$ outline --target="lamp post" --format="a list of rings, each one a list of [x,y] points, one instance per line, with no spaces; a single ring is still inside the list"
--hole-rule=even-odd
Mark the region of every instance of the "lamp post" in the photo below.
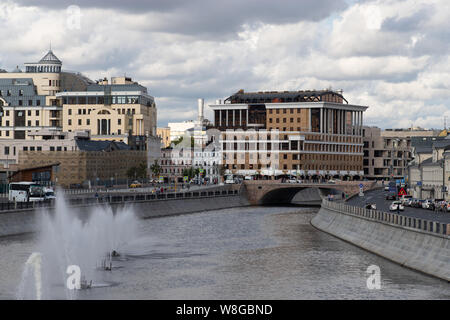
[[[441,165],[440,166],[442,169],[443,174],[442,175],[442,185],[441,189],[442,199],[446,200],[445,199],[445,154],[443,157],[443,161]]]

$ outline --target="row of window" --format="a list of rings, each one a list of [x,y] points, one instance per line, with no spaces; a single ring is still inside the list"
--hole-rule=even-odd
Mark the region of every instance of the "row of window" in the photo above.
[[[74,96],[72,97],[63,97],[63,103],[66,104],[78,105],[79,104],[140,104],[140,97],[138,96],[80,96]]]
[[[276,122],[275,120],[276,123],[280,123],[280,118],[275,118]],[[287,123],[287,118],[281,118],[283,119],[283,123]],[[300,123],[301,121],[302,120],[298,117],[299,118],[295,118],[297,119],[297,123]],[[269,118],[269,123],[273,123],[273,118]],[[294,123],[294,118],[290,118],[290,123]]]
[[[301,108],[289,108],[289,109],[284,108],[282,109],[268,109],[268,113],[271,114],[275,113],[276,114],[280,114],[281,110],[283,114],[289,113],[287,111],[288,109],[289,111],[290,114],[293,114],[295,110],[299,113],[301,112]]]
[[[42,146],[23,146],[23,151],[42,151]],[[50,146],[49,149],[51,151],[67,151],[67,147],[63,147],[59,146],[55,147],[54,146]],[[6,155],[10,155],[11,149],[11,147],[7,146],[5,146],[4,149],[4,154]],[[15,157],[16,153],[16,148],[14,145],[13,149],[13,153],[12,153]]]
[[[117,113],[120,114],[134,115],[136,112],[137,111],[133,108],[130,109],[129,107],[128,109],[122,108],[123,109],[117,108],[119,109],[114,109],[112,110],[117,110]],[[78,115],[88,115],[91,113],[92,109],[80,109],[82,108],[76,110],[79,110],[77,111]],[[72,109],[68,109],[68,115],[72,115]]]

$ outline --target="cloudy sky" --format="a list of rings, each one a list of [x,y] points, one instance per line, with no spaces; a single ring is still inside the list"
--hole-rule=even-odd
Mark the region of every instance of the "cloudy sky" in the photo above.
[[[443,128],[445,115],[450,120],[450,0],[279,0],[147,0],[80,0],[1,0],[0,5],[0,68],[11,70],[17,65],[38,60],[47,52],[50,41],[55,54],[62,60],[64,69],[79,71],[93,79],[126,74],[149,88],[150,94],[156,98],[158,109],[158,126],[165,126],[169,122],[196,118],[196,98],[205,98],[206,103],[225,98],[240,89],[247,91],[321,89],[327,88],[342,89],[347,100],[351,103],[370,106],[365,115],[365,124],[387,128],[419,126],[430,128]],[[212,118],[212,114],[208,109],[206,115]]]

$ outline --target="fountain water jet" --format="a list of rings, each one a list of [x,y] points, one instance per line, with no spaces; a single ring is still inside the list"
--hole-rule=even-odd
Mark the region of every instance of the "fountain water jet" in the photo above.
[[[37,300],[41,300],[42,294],[42,282],[41,267],[42,257],[41,253],[37,252],[33,252],[26,261],[22,275],[21,285],[20,285],[17,298],[21,300],[26,299],[32,299],[33,297]],[[35,292],[35,295],[30,297],[29,295],[33,293],[33,288]]]
[[[95,281],[101,281],[101,275],[97,270],[98,265],[105,259],[105,255],[120,254],[121,248],[136,239],[137,234],[138,220],[131,208],[127,207],[118,210],[114,213],[111,207],[98,205],[91,208],[69,208],[62,196],[62,192],[58,192],[56,202],[56,208],[53,212],[43,211],[41,215],[41,226],[39,236],[39,248],[43,258],[40,263],[45,284],[49,290],[49,298],[53,298],[54,293],[60,298],[61,292],[57,293],[57,290],[64,290],[67,299],[73,299],[77,297],[77,292],[67,289],[65,285],[68,276],[66,272],[68,265],[76,265],[80,267],[82,278],[88,282],[92,281],[95,288]]]

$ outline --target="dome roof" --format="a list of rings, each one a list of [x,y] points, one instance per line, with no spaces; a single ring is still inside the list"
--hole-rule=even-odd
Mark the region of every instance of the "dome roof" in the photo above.
[[[62,62],[56,57],[52,51],[53,50],[49,50],[47,54],[39,61],[39,63],[48,64],[62,64]]]

